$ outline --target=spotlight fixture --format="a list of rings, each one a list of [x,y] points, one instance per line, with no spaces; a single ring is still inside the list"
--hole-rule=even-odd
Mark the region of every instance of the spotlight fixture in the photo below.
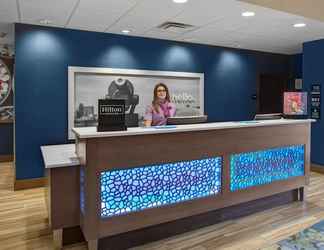
[[[185,3],[189,0],[173,0],[174,3]]]
[[[301,28],[306,26],[306,24],[304,23],[297,23],[293,25],[295,28]]]
[[[255,12],[249,11],[245,11],[247,12],[243,12],[242,15],[244,17],[251,17],[255,16]]]
[[[126,34],[130,33],[130,30],[124,29],[126,30],[122,30],[122,33]]]

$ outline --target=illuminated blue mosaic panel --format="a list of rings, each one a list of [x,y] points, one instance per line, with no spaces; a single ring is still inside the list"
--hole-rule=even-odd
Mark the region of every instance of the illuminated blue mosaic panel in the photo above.
[[[85,212],[85,195],[84,191],[85,193],[84,186],[85,178],[84,167],[80,167],[80,209],[83,215]]]
[[[221,180],[222,158],[212,158],[182,162],[146,166],[129,169],[109,171],[101,173],[101,217],[109,217],[150,208],[177,203],[182,201],[191,200],[220,193],[221,187]]]
[[[230,159],[230,187],[231,191],[234,191],[254,186],[268,184],[276,181],[290,179],[288,178],[304,175],[304,147],[302,144],[297,146],[292,146],[261,151],[237,154],[232,155]]]

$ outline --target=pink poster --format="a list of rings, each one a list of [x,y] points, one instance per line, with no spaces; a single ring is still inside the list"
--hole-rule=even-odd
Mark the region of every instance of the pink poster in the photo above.
[[[306,115],[307,113],[307,92],[285,92],[284,95],[284,114],[289,115]]]

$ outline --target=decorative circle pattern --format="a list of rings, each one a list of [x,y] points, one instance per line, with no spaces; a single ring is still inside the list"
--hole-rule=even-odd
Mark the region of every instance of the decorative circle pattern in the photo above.
[[[12,86],[11,85],[11,75],[9,70],[5,63],[0,59],[0,105],[2,105],[6,100],[9,96],[11,91]]]

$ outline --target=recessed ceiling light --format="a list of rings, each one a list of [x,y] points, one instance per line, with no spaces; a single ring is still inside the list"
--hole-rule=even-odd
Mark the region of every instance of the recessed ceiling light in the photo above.
[[[173,2],[178,3],[185,3],[189,0],[173,0]]]
[[[122,33],[126,34],[130,33],[130,30],[124,29],[126,30],[122,30]]]
[[[293,25],[295,28],[301,28],[306,26],[306,24],[304,23],[297,23]]]
[[[251,17],[255,16],[255,12],[247,11],[245,12],[243,12],[242,15],[244,17]]]
[[[52,24],[52,21],[48,19],[43,19],[39,20],[39,23],[43,25],[47,25]]]

